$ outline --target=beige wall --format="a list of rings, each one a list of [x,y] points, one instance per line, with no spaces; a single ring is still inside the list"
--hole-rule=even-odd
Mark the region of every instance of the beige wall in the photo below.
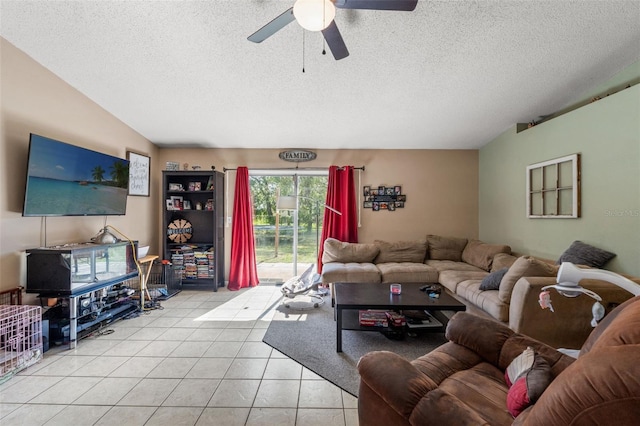
[[[126,150],[132,150],[155,157],[158,148],[2,38],[0,38],[0,139],[0,164],[2,187],[0,203],[0,291],[26,284],[25,249],[47,245],[87,241],[96,234],[103,225],[104,217],[51,217],[46,220],[46,236],[44,230],[44,220],[36,217],[22,217],[21,213],[24,194],[29,138],[31,132],[126,159]],[[142,243],[155,243],[155,235],[159,226],[156,213],[160,202],[157,182],[153,180],[151,197],[128,197],[127,216],[110,216],[107,223]]]
[[[617,257],[607,265],[607,269],[640,276],[640,85],[636,85],[517,134],[512,128],[480,150],[480,237],[510,244],[514,250],[555,259],[576,239],[590,244],[617,253]],[[582,216],[578,219],[527,219],[525,215],[525,169],[527,165],[567,155],[580,152],[582,167]]]
[[[385,211],[374,212],[370,209],[362,209],[359,236],[360,242],[370,242],[376,239],[395,241],[403,239],[424,239],[428,233],[473,238],[478,238],[478,150],[340,150],[317,150],[317,159],[311,162],[301,163],[299,167],[327,167],[331,165],[341,165],[365,166],[365,171],[360,174],[359,194],[363,185],[400,185],[407,198],[406,207],[393,212]],[[156,170],[163,169],[166,161],[173,161],[195,165],[208,169],[213,165],[219,170],[244,166],[255,169],[281,167],[295,167],[295,163],[288,163],[279,159],[277,150],[197,149],[160,149]],[[235,181],[235,172],[227,172],[229,205],[233,206],[233,188]],[[226,239],[227,277],[229,260],[231,227],[226,228]],[[162,245],[162,233],[157,244]]]
[[[0,290],[26,285],[25,250],[37,246],[87,241],[103,226],[104,217],[52,217],[45,219],[21,216],[25,182],[29,133],[35,133],[124,158],[128,149],[151,156],[151,197],[128,197],[127,216],[109,216],[108,223],[143,244],[150,244],[152,252],[160,253],[164,231],[161,227],[161,173],[166,161],[194,164],[207,168],[214,164],[218,170],[245,165],[251,168],[294,167],[293,163],[282,162],[278,157],[279,150],[199,149],[159,149],[144,138],[6,41],[0,38],[1,47],[0,154],[3,182],[0,203]],[[300,166],[325,167],[332,165],[354,165],[367,167],[360,175],[358,194],[362,185],[401,185],[407,197],[406,207],[393,212],[362,209],[361,216],[360,241],[378,240],[423,239],[427,233],[478,238],[478,151],[374,150],[318,150],[318,159]],[[229,199],[232,206],[235,173],[229,172]],[[231,227],[226,228],[226,257],[229,264]]]

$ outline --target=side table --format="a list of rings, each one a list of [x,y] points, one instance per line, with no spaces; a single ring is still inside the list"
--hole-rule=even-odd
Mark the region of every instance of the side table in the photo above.
[[[145,294],[149,301],[151,301],[151,298],[147,288],[147,283],[150,276],[152,270],[152,266],[154,261],[160,257],[157,255],[147,255],[137,261],[140,265],[139,275],[140,279],[140,309],[144,311],[145,301]]]

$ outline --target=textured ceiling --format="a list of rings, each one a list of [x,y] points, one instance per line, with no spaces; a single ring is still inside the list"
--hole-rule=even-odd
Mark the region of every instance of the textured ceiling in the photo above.
[[[292,0],[130,1],[1,1],[0,30],[3,37],[158,146],[186,146],[260,148],[362,148],[453,149],[480,147],[517,122],[527,122],[562,109],[640,58],[640,1],[419,1],[414,12],[398,12],[337,10],[336,20],[351,56],[336,62],[330,54],[322,55],[322,34],[305,32],[294,22],[261,44],[249,43],[246,37],[291,6]]]

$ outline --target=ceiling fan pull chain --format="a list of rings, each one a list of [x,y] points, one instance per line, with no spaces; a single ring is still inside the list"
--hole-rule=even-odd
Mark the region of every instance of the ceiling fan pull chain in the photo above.
[[[302,72],[305,73],[305,32],[303,28],[302,33],[303,34],[302,41],[302,62],[303,66],[302,68]]]
[[[326,28],[327,26],[326,21],[325,23],[326,15],[326,2],[323,2],[323,28]],[[323,36],[323,47],[322,54],[326,56],[325,40]]]

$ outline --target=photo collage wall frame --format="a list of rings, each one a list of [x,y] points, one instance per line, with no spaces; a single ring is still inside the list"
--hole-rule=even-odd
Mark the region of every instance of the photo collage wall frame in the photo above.
[[[406,194],[402,194],[402,187],[398,185],[396,186],[380,186],[376,187],[366,186],[363,187],[363,195],[364,197],[363,208],[369,208],[375,211],[385,210],[394,211],[399,208],[404,208],[406,200]]]

